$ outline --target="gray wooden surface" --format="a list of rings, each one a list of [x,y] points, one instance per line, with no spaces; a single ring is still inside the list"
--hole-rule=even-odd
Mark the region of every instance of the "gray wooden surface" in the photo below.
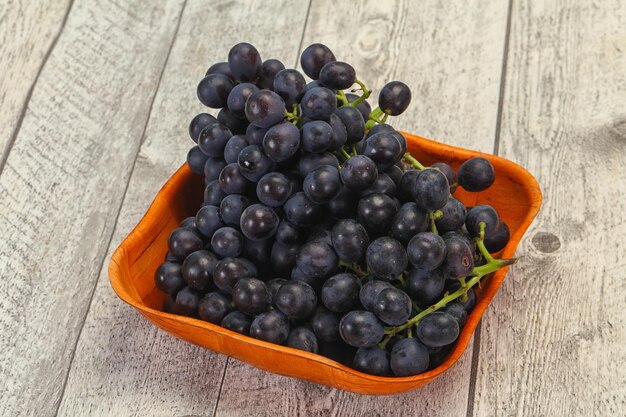
[[[626,230],[626,7],[622,1],[513,0],[340,2],[323,0],[207,1],[200,0],[126,1],[70,0],[8,1],[0,1],[0,415],[129,416],[587,416],[626,415]],[[471,346],[456,365],[436,382],[416,391],[389,397],[361,396],[271,374],[183,342],[153,327],[113,294],[106,273],[110,254],[145,212],[154,194],[182,161],[191,143],[185,131],[189,119],[203,108],[195,99],[195,86],[209,63],[225,59],[229,47],[242,39],[254,43],[265,57],[276,57],[293,67],[302,48],[314,41],[328,44],[339,57],[354,64],[361,78],[379,89],[386,80],[401,79],[412,87],[414,98],[409,112],[394,121],[399,128],[456,145],[498,153],[527,167],[538,178],[544,193],[544,207],[517,252],[525,258],[512,269],[482,321]]]

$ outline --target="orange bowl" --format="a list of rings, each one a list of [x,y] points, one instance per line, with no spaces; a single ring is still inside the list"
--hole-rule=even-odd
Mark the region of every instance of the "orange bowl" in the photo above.
[[[399,393],[422,386],[432,381],[453,365],[465,350],[480,319],[505,277],[506,269],[500,270],[484,282],[478,296],[477,304],[469,316],[454,348],[440,366],[419,375],[408,377],[381,377],[362,373],[323,356],[254,339],[201,320],[162,312],[163,294],[155,287],[154,272],[166,255],[168,235],[184,218],[195,214],[200,205],[203,192],[203,177],[193,174],[185,164],[170,178],[157,195],[144,217],[113,254],[109,268],[109,276],[113,289],[121,299],[135,308],[150,321],[178,338],[236,358],[259,368],[282,375],[298,378],[358,393],[379,395]],[[493,205],[511,229],[511,240],[500,255],[507,258],[513,257],[518,243],[538,212],[542,200],[540,188],[532,175],[517,164],[502,158],[446,145],[405,133],[410,153],[426,165],[439,161],[447,162],[456,170],[465,159],[479,155],[490,160],[496,170],[496,180],[490,188],[481,193],[469,193],[459,187],[454,196],[469,206],[481,203]]]

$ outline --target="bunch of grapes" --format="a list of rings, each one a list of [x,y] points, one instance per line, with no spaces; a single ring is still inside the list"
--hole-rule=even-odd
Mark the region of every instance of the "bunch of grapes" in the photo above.
[[[220,110],[216,117],[204,112],[194,117],[188,131],[195,144],[186,157],[190,170],[205,177],[204,203],[195,216],[187,218],[169,236],[169,252],[155,274],[156,286],[166,294],[165,311],[195,317],[262,340],[324,355],[369,374],[406,376],[418,374],[439,365],[455,341],[477,299],[472,289],[482,277],[514,261],[491,257],[509,242],[509,228],[494,209],[486,204],[469,208],[452,196],[458,186],[473,192],[485,190],[495,181],[494,167],[484,158],[468,159],[457,172],[443,161],[426,168],[408,153],[405,137],[386,122],[388,117],[403,114],[412,99],[407,85],[396,80],[382,87],[375,110],[367,102],[370,92],[350,64],[339,61],[325,44],[311,44],[300,56],[302,71],[313,80],[307,83],[304,75],[274,59],[264,61],[254,46],[240,42],[229,51],[228,60],[211,66],[197,88],[198,98],[205,106]]]

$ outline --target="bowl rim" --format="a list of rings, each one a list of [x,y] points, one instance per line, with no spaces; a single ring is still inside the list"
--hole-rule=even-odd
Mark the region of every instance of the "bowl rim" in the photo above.
[[[202,320],[169,313],[146,306],[143,301],[128,291],[123,283],[123,264],[127,257],[127,246],[133,246],[145,239],[145,233],[150,231],[157,217],[153,214],[159,211],[161,206],[170,204],[165,191],[178,186],[191,178],[193,174],[185,162],[162,187],[139,222],[120,244],[112,255],[108,270],[110,283],[119,298],[146,316],[157,316],[195,328],[212,331],[234,339],[241,343],[260,347],[291,356],[298,356],[324,365],[342,373],[346,373],[358,378],[385,384],[428,382],[448,370],[460,357],[467,347],[482,316],[504,280],[508,267],[503,268],[490,277],[490,281],[469,316],[452,350],[441,364],[426,372],[416,375],[403,377],[389,376],[380,376],[364,373],[335,361],[325,356],[252,338]],[[401,132],[407,139],[409,146],[425,145],[430,148],[435,147],[463,158],[482,156],[498,165],[506,165],[510,175],[525,179],[523,183],[529,194],[530,206],[518,229],[511,236],[509,243],[501,253],[502,257],[513,257],[518,244],[538,213],[542,203],[542,195],[538,182],[530,172],[516,163],[499,156],[448,145],[405,132]]]

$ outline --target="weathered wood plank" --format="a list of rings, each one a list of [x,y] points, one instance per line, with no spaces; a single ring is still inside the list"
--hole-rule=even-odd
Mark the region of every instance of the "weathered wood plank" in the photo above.
[[[622,365],[626,360],[626,316],[623,311],[626,300],[625,262],[626,248],[626,199],[624,195],[626,176],[626,78],[626,9],[620,0],[587,2],[515,0],[514,4],[500,148],[503,156],[517,161],[536,175],[544,191],[544,205],[537,222],[520,248],[523,261],[511,271],[483,321],[478,367],[474,416],[593,416],[623,415],[626,411],[626,371]]]
[[[16,132],[19,122],[25,111],[25,106],[36,78],[45,62],[47,56],[63,26],[66,15],[71,4],[71,0],[51,1],[11,0],[0,2],[0,69],[0,104],[1,108],[0,117],[0,162],[4,159],[10,143]]]
[[[114,226],[131,168],[136,157],[150,107],[173,36],[182,6],[182,0],[172,0],[150,4],[140,1],[123,2],[82,0],[74,4],[63,33],[50,56],[34,90],[20,131],[0,177],[0,354],[0,415],[54,415],[58,406],[75,346]]]
[[[329,45],[339,59],[354,64],[359,77],[369,86],[376,87],[373,98],[386,81],[397,79],[405,81],[413,89],[413,101],[408,113],[392,121],[399,128],[450,143],[489,152],[493,149],[508,5],[504,2],[474,1],[468,3],[411,2],[407,1],[387,2],[372,1],[355,3],[346,2],[314,1],[308,21],[303,47],[315,41]],[[470,347],[456,366],[433,384],[414,392],[388,397],[365,397],[269,374],[233,360],[229,361],[217,411],[217,416],[278,416],[309,415],[371,416],[394,415],[430,416],[434,415],[465,416],[472,355]]]
[[[209,4],[201,0],[188,0],[182,18],[181,25],[157,94],[146,133],[121,211],[112,242],[76,352],[59,414],[70,416],[86,415],[135,416],[212,415],[216,405],[226,357],[181,341],[159,330],[118,299],[107,280],[108,257],[139,220],[164,182],[185,159],[187,151],[192,144],[187,132],[188,122],[196,113],[207,110],[197,100],[195,90],[208,65],[225,59],[231,46],[243,40],[253,42],[265,58],[282,58],[288,66],[293,66],[304,25],[307,7],[296,0],[274,2],[222,1]]]

